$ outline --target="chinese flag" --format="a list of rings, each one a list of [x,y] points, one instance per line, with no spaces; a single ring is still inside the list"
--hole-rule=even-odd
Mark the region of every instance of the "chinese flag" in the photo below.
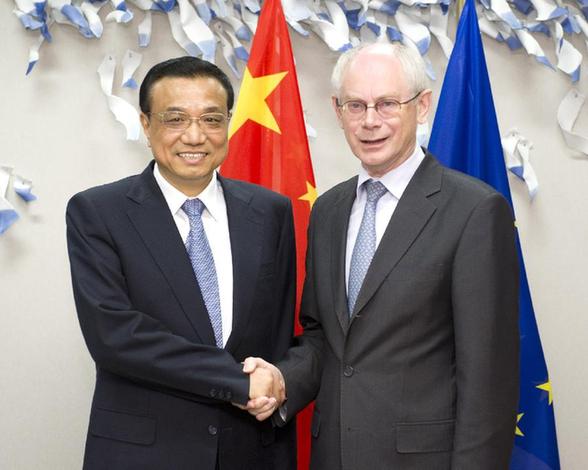
[[[256,183],[287,196],[291,199],[293,207],[297,252],[297,307],[298,311],[305,272],[304,261],[307,243],[306,232],[311,208],[317,196],[290,39],[280,0],[266,0],[263,4],[247,65],[229,130],[229,154],[222,166],[221,173],[225,176]],[[312,411],[308,406],[298,417],[298,469],[308,469],[310,449],[310,423]],[[300,325],[296,321],[296,334],[302,333]]]

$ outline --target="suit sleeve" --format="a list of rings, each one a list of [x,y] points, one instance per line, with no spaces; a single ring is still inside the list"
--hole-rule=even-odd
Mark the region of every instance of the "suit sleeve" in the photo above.
[[[456,383],[457,393],[456,426],[452,470],[474,468],[480,470],[507,469],[513,443],[519,390],[518,263],[515,241],[515,231],[511,210],[505,199],[496,192],[481,201],[471,214],[460,239],[453,265],[452,290],[455,342]]]
[[[308,245],[306,257],[306,273],[299,317],[300,322],[304,330],[302,334],[295,337],[293,346],[288,352],[284,359],[277,364],[283,375],[286,384],[287,402],[286,422],[292,418],[315,398],[318,392],[321,378],[324,335],[318,312],[318,308],[315,294],[314,267],[313,269],[314,235],[316,229],[317,211],[316,203],[310,218],[308,232]]]
[[[227,401],[245,404],[248,400],[249,378],[242,371],[242,367],[227,351],[212,346],[197,344],[169,331],[163,324],[151,316],[134,308],[129,296],[116,241],[112,238],[95,205],[84,192],[73,197],[68,206],[66,216],[68,249],[70,261],[74,296],[81,328],[90,353],[98,367],[133,380],[169,389],[170,393],[183,394],[187,397],[199,401],[219,401],[215,397],[224,397]]]

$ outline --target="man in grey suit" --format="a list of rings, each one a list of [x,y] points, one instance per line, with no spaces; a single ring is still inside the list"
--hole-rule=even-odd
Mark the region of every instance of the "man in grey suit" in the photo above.
[[[518,397],[518,269],[512,211],[502,196],[486,184],[440,165],[433,156],[416,144],[417,124],[426,122],[431,100],[422,61],[417,52],[400,45],[378,44],[351,50],[341,56],[333,72],[333,106],[350,148],[361,163],[359,175],[332,188],[319,198],[313,208],[308,235],[307,271],[300,317],[305,330],[277,368],[255,357],[244,362],[247,373],[261,367],[271,370],[276,381],[285,381],[286,403],[260,398],[249,402],[250,412],[260,420],[272,415],[275,423],[287,422],[314,398],[311,468],[317,470],[442,469],[507,469],[513,441]]]

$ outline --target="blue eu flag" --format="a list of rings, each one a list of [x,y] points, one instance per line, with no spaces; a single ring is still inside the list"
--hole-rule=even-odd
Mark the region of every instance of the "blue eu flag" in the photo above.
[[[512,202],[494,106],[476,12],[474,0],[467,0],[458,25],[455,45],[448,65],[430,139],[429,149],[445,165],[481,179],[503,194],[512,206]],[[520,399],[515,434],[515,444],[510,465],[511,470],[560,470],[553,408],[551,387],[536,323],[519,240],[517,235],[518,254],[520,265],[520,296],[519,300],[521,345]]]

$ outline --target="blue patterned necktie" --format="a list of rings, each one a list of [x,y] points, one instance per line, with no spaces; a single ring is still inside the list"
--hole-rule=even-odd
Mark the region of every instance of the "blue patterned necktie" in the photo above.
[[[387,191],[384,185],[378,181],[370,180],[364,183],[367,195],[367,199],[361,223],[352,253],[348,284],[348,299],[349,315],[352,315],[359,292],[375,252],[376,246],[376,231],[375,227],[376,207],[379,200]]]
[[[204,300],[213,329],[216,343],[219,348],[223,348],[222,325],[222,321],[218,283],[214,260],[210,246],[204,230],[201,215],[205,206],[199,199],[188,199],[183,203],[182,208],[189,218],[190,230],[185,245]]]

